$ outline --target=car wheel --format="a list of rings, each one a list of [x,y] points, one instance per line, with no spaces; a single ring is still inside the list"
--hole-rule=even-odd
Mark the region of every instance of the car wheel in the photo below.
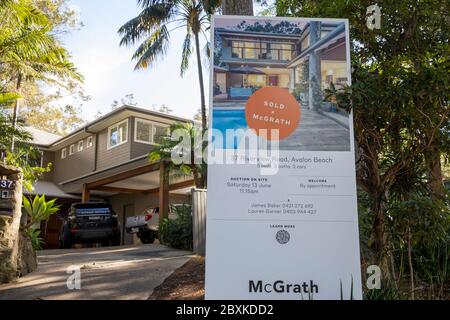
[[[154,236],[146,235],[142,235],[140,238],[141,242],[144,244],[150,244],[154,243],[155,239],[155,237]]]
[[[60,248],[63,249],[70,249],[72,246],[70,242],[65,239],[64,239],[60,241]]]
[[[120,236],[116,236],[116,238],[115,236],[111,242],[111,245],[114,246],[120,246],[121,242],[121,240]]]
[[[110,245],[110,241],[108,240],[109,241],[105,241],[101,242],[101,246],[104,247],[109,247]]]

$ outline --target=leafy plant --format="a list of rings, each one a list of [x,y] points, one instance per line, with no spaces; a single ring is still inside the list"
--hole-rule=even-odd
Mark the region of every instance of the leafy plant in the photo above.
[[[389,281],[385,281],[387,282],[382,283],[381,289],[370,289],[372,290],[366,289],[365,294],[365,299],[370,300],[398,300],[399,298],[399,293],[397,289],[396,288],[395,284],[389,282]]]
[[[46,202],[45,195],[40,196],[36,195],[32,202],[26,197],[23,198],[23,207],[25,211],[28,215],[28,221],[26,225],[21,228],[25,230],[30,228],[37,223],[44,221],[49,219],[51,215],[52,215],[59,211],[60,206],[55,204],[56,198]]]
[[[192,250],[193,246],[193,234],[192,215],[192,211],[191,206],[187,205],[179,206],[174,208],[177,218],[172,220],[168,218],[164,219],[161,226],[160,235],[160,240],[165,244],[169,246],[177,249],[188,250]]]
[[[167,161],[168,165],[168,169],[172,174],[181,176],[192,175],[197,188],[202,188],[206,187],[206,163],[201,159],[199,160],[195,158],[202,158],[202,151],[205,147],[202,138],[201,128],[191,123],[176,123],[170,126],[170,134],[161,137],[160,142],[149,154],[149,161],[153,162],[162,161]],[[178,164],[173,161],[175,158],[179,159]],[[196,163],[201,161],[201,165]]]
[[[40,237],[41,231],[38,229],[33,228],[29,228],[24,230],[24,233],[30,238],[32,246],[35,251],[41,250],[42,249],[42,245],[44,242],[42,238]]]
[[[170,36],[175,29],[184,28],[186,32],[182,47],[180,73],[182,77],[189,67],[191,55],[195,52],[198,71],[200,91],[202,122],[202,128],[204,132],[207,127],[206,102],[205,96],[200,45],[200,36],[206,36],[206,32],[209,28],[210,15],[217,11],[221,1],[190,0],[152,1],[139,0],[138,3],[142,10],[140,14],[123,25],[118,31],[122,38],[119,45],[128,46],[139,45],[132,58],[137,61],[135,69],[145,69],[156,64],[157,60],[166,55],[168,51],[168,47],[170,43]]]
[[[350,293],[349,297],[351,299],[349,300],[354,300],[354,285],[353,276],[351,276]],[[340,299],[343,300],[344,300],[343,286],[342,281],[341,279],[340,282]]]
[[[24,179],[23,183],[25,189],[29,191],[33,191],[33,186],[36,181],[45,173],[50,171],[52,164],[50,163],[45,167],[41,167],[40,162],[32,161],[35,159],[39,159],[41,156],[40,151],[36,147],[24,145],[20,143],[16,145],[16,148],[14,152],[7,152],[5,159],[6,163],[21,168],[24,175]]]

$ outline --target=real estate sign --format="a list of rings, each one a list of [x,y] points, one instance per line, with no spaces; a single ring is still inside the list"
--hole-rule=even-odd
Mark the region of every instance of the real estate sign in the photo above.
[[[348,21],[338,19],[321,19],[214,16],[212,29],[213,45],[211,68],[210,154],[208,168],[208,188],[206,266],[206,299],[358,299],[362,297],[361,280],[352,115],[336,106],[334,93],[350,84],[350,70]]]

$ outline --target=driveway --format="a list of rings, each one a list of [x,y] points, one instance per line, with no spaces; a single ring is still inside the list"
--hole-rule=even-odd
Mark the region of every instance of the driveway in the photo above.
[[[41,251],[38,255],[38,270],[20,279],[16,282],[0,286],[0,300],[21,299],[29,300],[36,299],[52,300],[65,299],[79,299],[83,300],[98,299],[124,299],[147,299],[155,287],[159,285],[175,270],[186,262],[194,255],[190,252],[176,250],[157,244],[150,245],[114,247],[110,248],[77,249],[61,250],[51,250]],[[70,275],[66,270],[71,266],[80,266],[81,284],[81,290],[69,290],[67,286],[67,280]]]

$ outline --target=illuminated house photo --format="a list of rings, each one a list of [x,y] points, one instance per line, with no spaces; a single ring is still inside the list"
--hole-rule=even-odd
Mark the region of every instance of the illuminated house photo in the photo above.
[[[273,86],[287,89],[300,103],[302,110],[302,121],[311,121],[318,124],[318,135],[325,134],[319,127],[336,128],[335,134],[328,134],[329,138],[318,139],[314,141],[298,140],[295,135],[280,144],[283,149],[298,149],[298,143],[303,144],[305,150],[321,150],[346,151],[350,150],[349,125],[349,114],[344,110],[339,110],[333,103],[324,100],[326,90],[334,86],[337,90],[348,83],[349,64],[347,60],[347,48],[345,22],[335,20],[292,22],[288,20],[269,20],[258,18],[243,20],[238,18],[224,17],[216,19],[214,33],[213,108],[214,129],[224,130],[225,124],[220,120],[226,116],[229,120],[231,112],[235,114],[233,128],[245,128],[246,124],[243,112],[247,100],[256,91],[264,87]],[[318,122],[321,118],[327,118]]]

